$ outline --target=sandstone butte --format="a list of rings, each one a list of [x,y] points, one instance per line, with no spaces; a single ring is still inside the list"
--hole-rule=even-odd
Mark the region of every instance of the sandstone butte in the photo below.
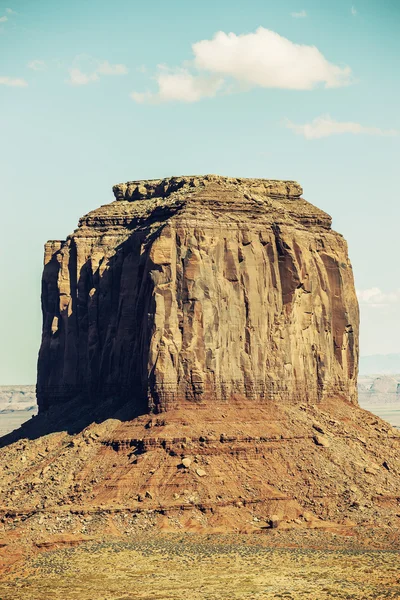
[[[136,527],[217,531],[262,531],[265,527],[308,528],[397,527],[400,495],[399,433],[386,422],[359,408],[356,396],[359,312],[345,239],[331,228],[331,217],[302,198],[302,188],[294,181],[230,178],[212,175],[131,182],[114,186],[115,200],[83,216],[76,231],[65,240],[46,243],[42,289],[43,333],[38,364],[37,396],[40,414],[16,432],[0,439],[0,514],[4,536],[36,540],[46,532],[61,533],[109,531],[111,519],[114,532]]]
[[[327,396],[341,396],[355,403],[358,356],[358,308],[346,244],[342,237],[331,229],[331,218],[301,198],[302,188],[295,182],[205,176],[131,182],[113,187],[116,201],[82,217],[77,230],[65,241],[51,241],[46,244],[42,299],[44,326],[38,366],[37,397],[40,411],[79,397],[81,402],[92,406],[109,399],[117,403],[132,402],[140,412],[162,412],[186,402],[228,402],[235,394],[262,404],[276,398],[282,402],[317,402]]]

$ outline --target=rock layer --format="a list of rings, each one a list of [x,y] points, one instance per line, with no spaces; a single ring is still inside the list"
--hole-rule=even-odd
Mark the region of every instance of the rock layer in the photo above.
[[[42,291],[43,333],[38,365],[37,395],[40,412],[73,399],[92,406],[111,400],[116,404],[133,403],[138,413],[159,412],[190,402],[227,402],[244,398],[258,402],[318,402],[327,397],[340,396],[355,403],[358,356],[358,308],[345,239],[331,229],[331,217],[301,198],[302,190],[296,182],[204,176],[130,182],[113,187],[116,200],[82,217],[77,230],[65,240],[46,243]]]

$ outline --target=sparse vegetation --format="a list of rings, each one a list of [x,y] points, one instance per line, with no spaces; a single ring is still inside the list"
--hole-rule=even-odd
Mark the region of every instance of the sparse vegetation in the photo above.
[[[226,536],[170,535],[141,536],[133,540],[84,544],[79,547],[52,551],[31,559],[17,580],[0,582],[0,599],[5,600],[62,600],[138,600],[234,600],[238,599],[265,600],[274,598],[320,600],[332,598],[339,599],[359,599],[398,598],[400,594],[400,582],[398,576],[400,554],[396,551],[348,549],[325,550],[309,548],[274,548],[266,546],[267,540],[257,540],[252,536]],[[305,546],[323,541],[312,536],[305,540]]]

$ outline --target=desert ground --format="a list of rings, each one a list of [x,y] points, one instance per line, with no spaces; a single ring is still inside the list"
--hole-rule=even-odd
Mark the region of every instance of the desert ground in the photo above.
[[[10,412],[5,412],[0,414],[0,437],[1,437],[14,430],[18,428],[25,422],[32,418],[32,415],[36,413],[32,411],[21,410]]]
[[[8,525],[0,534],[0,544],[4,551],[0,587],[0,600],[112,600],[155,599],[162,600],[311,599],[381,599],[400,598],[400,537],[396,522],[384,523],[373,528],[362,528],[350,523],[346,526],[325,528],[303,522],[300,529],[267,529],[262,522],[253,522],[253,532],[247,534],[203,533],[197,521],[180,524],[186,531],[180,534],[169,530],[168,522],[157,528],[149,515],[116,514],[105,517],[74,515],[68,524],[59,516],[59,526],[54,527],[54,520],[45,516],[39,518],[36,528],[37,541],[20,555],[17,537],[26,535],[19,522],[14,529]],[[360,394],[361,405],[396,427],[400,427],[400,407],[393,394],[372,389],[377,380],[381,388],[386,381],[379,375],[361,381],[367,391]],[[29,404],[31,390],[20,388],[12,395],[7,387],[0,417],[0,437],[17,428],[36,413]]]
[[[393,550],[378,549],[384,541],[379,539],[367,549],[351,534],[338,536],[324,532],[306,531],[299,536],[289,532],[273,532],[260,536],[207,535],[162,533],[157,535],[140,534],[111,541],[86,542],[75,548],[60,548],[32,557],[17,574],[11,573],[0,582],[0,599],[5,600],[123,600],[234,600],[238,599],[267,600],[276,598],[298,600],[349,599],[394,599],[400,597],[400,564],[399,543],[393,540]]]
[[[385,468],[356,475],[359,480],[366,477],[376,479],[375,489],[381,500],[367,500],[358,489],[351,487],[352,499],[338,519],[318,518],[310,512],[293,510],[274,530],[266,520],[264,504],[224,506],[210,510],[158,510],[154,503],[163,489],[157,486],[145,495],[134,511],[121,508],[109,501],[100,509],[72,499],[67,506],[56,490],[64,490],[73,455],[96,451],[95,430],[108,425],[90,426],[93,439],[82,434],[67,436],[63,433],[54,433],[35,441],[27,448],[23,439],[4,451],[4,472],[6,494],[10,493],[10,507],[17,501],[21,511],[13,516],[12,511],[4,508],[0,526],[0,600],[115,600],[152,599],[165,600],[306,599],[367,599],[400,598],[400,506],[390,490],[378,490],[378,484],[390,487],[390,474],[398,470],[392,459],[389,471]],[[359,465],[366,445],[376,460],[382,460],[373,435],[367,443],[360,430],[361,447],[351,440],[329,437],[336,450],[307,441],[302,452],[314,452],[321,485],[326,478],[326,472],[335,466],[324,462],[343,444],[343,453],[348,455],[347,471],[352,463]],[[351,405],[341,407],[341,417],[347,425],[352,417],[374,423],[375,435],[381,444],[388,430],[394,442],[398,432],[368,413],[359,414]],[[304,426],[311,430],[316,418],[328,435],[324,412],[314,407],[296,413],[293,423],[300,424],[303,412]],[[176,477],[186,477],[187,485],[211,480],[210,476],[196,476],[201,457],[191,465],[195,470],[185,473],[178,469]],[[31,508],[39,484],[44,486],[43,499],[51,504]],[[125,450],[110,450],[112,462],[124,460]],[[148,452],[150,474],[154,472],[155,456]],[[59,463],[65,466],[61,480],[54,470]],[[295,456],[283,453],[271,466]],[[24,486],[23,473],[36,485]],[[213,468],[210,456],[205,463],[207,472]],[[224,480],[227,494],[233,478]],[[221,469],[229,463],[229,455],[225,455]],[[61,462],[56,458],[60,442]],[[120,424],[124,431],[133,425]],[[122,485],[117,494],[127,492]],[[84,464],[79,462],[77,476]],[[38,476],[32,475],[39,464]],[[332,421],[337,429],[340,422]]]

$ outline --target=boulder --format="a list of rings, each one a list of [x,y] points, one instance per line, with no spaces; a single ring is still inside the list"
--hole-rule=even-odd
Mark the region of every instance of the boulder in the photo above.
[[[330,446],[329,440],[325,437],[322,435],[315,435],[313,438],[314,441],[316,445],[323,447],[327,447],[326,448]]]
[[[268,519],[269,526],[273,529],[278,528],[280,520],[278,516],[277,515],[273,515]]]

